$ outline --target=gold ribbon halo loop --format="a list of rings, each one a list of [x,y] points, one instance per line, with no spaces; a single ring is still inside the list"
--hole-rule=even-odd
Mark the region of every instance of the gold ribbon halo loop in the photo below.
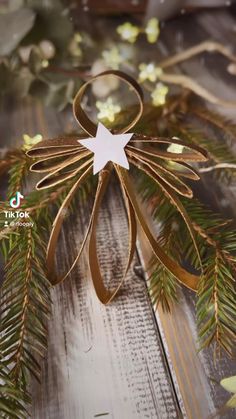
[[[91,78],[85,83],[81,87],[75,97],[73,103],[73,110],[74,116],[77,121],[83,130],[88,133],[92,137],[96,135],[97,130],[97,126],[91,120],[83,109],[81,103],[84,95],[89,85],[90,85],[95,81],[102,77],[109,76],[114,76],[127,84],[132,90],[135,94],[138,100],[139,107],[136,116],[132,119],[130,123],[118,131],[120,133],[125,133],[134,127],[143,114],[143,94],[142,90],[140,86],[132,77],[125,73],[118,70],[107,70]]]
[[[67,273],[60,277],[55,275],[55,255],[59,236],[66,212],[76,192],[91,174],[93,163],[93,153],[89,151],[78,142],[80,137],[69,138],[57,137],[57,138],[40,142],[27,152],[28,157],[40,159],[33,163],[30,170],[42,173],[49,172],[36,186],[37,190],[52,187],[76,176],[75,181],[64,200],[54,220],[47,248],[47,263],[49,278],[52,284],[56,284],[67,278],[75,266],[88,240],[88,258],[92,279],[96,293],[100,301],[104,304],[111,302],[121,287],[129,269],[134,256],[138,221],[154,254],[161,263],[183,284],[194,291],[198,289],[199,276],[187,271],[180,265],[167,255],[156,237],[152,233],[140,208],[134,190],[131,178],[127,170],[116,164],[109,162],[104,169],[99,172],[93,206],[89,220],[88,226],[78,253]],[[199,176],[188,162],[202,162],[207,160],[207,153],[201,148],[173,138],[152,137],[141,134],[134,134],[125,148],[126,154],[130,163],[143,172],[153,180],[183,217],[196,249],[197,254],[200,258],[191,221],[177,194],[190,198],[192,197],[192,192],[184,179],[198,180]],[[97,252],[96,233],[99,210],[113,170],[116,172],[123,196],[128,219],[129,233],[128,255],[123,275],[117,286],[110,290],[106,288],[102,275]],[[120,71],[110,70],[94,76],[82,86],[75,97],[73,104],[73,110],[75,118],[84,131],[91,136],[96,136],[97,126],[86,114],[80,104],[88,86],[94,81],[101,77],[113,75],[129,85],[136,95],[139,105],[136,115],[127,125],[116,131],[116,133],[125,133],[135,126],[143,112],[143,95],[141,87],[132,77]],[[181,144],[185,152],[177,153],[168,151],[170,144]],[[171,161],[176,162],[174,167],[178,166],[178,170],[175,170],[167,163]]]

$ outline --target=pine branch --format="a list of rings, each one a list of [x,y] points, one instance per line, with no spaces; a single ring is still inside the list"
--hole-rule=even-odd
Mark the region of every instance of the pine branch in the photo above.
[[[152,272],[149,279],[149,291],[154,307],[158,308],[159,304],[162,306],[163,311],[170,312],[173,303],[178,301],[178,295],[177,293],[179,285],[174,276],[155,258],[153,258],[151,264],[151,270]],[[168,224],[168,231],[160,232],[158,241],[160,245],[164,248],[166,253],[170,256],[174,256],[171,253],[172,243],[175,238],[174,226],[172,224]],[[176,260],[179,260],[179,256],[178,252],[175,252]],[[176,250],[178,247],[178,243],[176,243]]]
[[[30,398],[28,394],[25,390],[22,390],[13,385],[9,376],[10,372],[8,368],[0,361],[0,405],[1,417],[7,419],[11,418],[12,419],[26,419],[29,417],[28,413],[26,409],[26,405],[30,403]]]
[[[28,160],[23,150],[19,155],[18,157],[10,167],[8,172],[9,176],[8,194],[8,198],[14,196],[17,191],[20,191],[23,185],[25,176],[28,171]]]
[[[9,171],[10,168],[21,159],[22,155],[23,154],[21,150],[15,149],[11,150],[7,150],[0,160],[0,176],[1,176]]]
[[[236,293],[235,289],[236,263],[236,235],[231,225],[195,199],[189,200],[183,197],[182,201],[191,219],[196,235],[198,247],[203,263],[203,274],[200,283],[198,295],[197,312],[200,339],[202,348],[214,343],[217,352],[221,346],[227,353],[232,355],[232,349],[236,341],[236,331],[235,327],[236,317]],[[195,268],[200,268],[195,248],[184,221],[176,209],[152,181],[144,175],[140,175],[139,191],[142,197],[149,202],[153,209],[152,214],[154,218],[161,226],[161,243],[166,251],[175,259],[186,260]],[[163,271],[159,269],[159,264],[157,260],[154,265],[154,271],[158,275],[163,275]],[[154,280],[150,285],[150,292],[155,294],[156,280],[154,273]],[[175,233],[168,242],[171,227]],[[159,285],[165,280],[165,272],[163,278],[159,279]],[[157,294],[157,302],[160,295],[161,287]],[[166,303],[164,295],[164,305]],[[169,246],[165,247],[166,242]],[[173,292],[172,300],[175,294]]]
[[[204,265],[204,274],[201,280],[198,293],[197,311],[197,315],[199,331],[199,336],[202,348],[209,346],[214,340],[216,354],[220,354],[220,348],[223,348],[231,357],[233,354],[233,350],[236,339],[236,329],[235,325],[236,319],[236,310],[235,303],[236,299],[235,282],[231,272],[230,267],[217,249],[215,249],[207,259]]]
[[[75,179],[67,181],[62,185],[43,191],[33,191],[27,196],[25,198],[21,208],[29,213],[31,217],[40,217],[41,211],[44,215],[44,220],[48,219],[47,220],[49,228],[52,221],[50,215],[50,214],[54,207],[59,208],[70,189],[74,183],[76,178]],[[86,201],[95,189],[96,179],[92,175],[87,178],[87,182],[78,190],[77,196],[71,205],[72,208],[78,198],[81,201]],[[4,211],[9,210],[9,206],[7,202],[0,202],[0,227],[2,228],[0,231],[0,241],[5,239],[9,239],[11,234],[14,234],[15,230],[15,227],[8,226],[7,228],[3,228],[4,226],[5,218]]]
[[[200,125],[196,127],[194,124],[187,120],[182,118],[181,117],[178,123],[172,121],[168,126],[168,134],[171,136],[176,136],[186,141],[190,144],[194,144],[199,145],[204,148],[208,152],[209,160],[207,166],[219,165],[217,170],[212,171],[213,176],[218,180],[225,181],[223,182],[228,183],[233,180],[236,176],[236,157],[230,147],[226,142],[220,141],[213,135],[209,135],[209,133],[200,128]]]
[[[36,379],[40,379],[41,366],[40,361],[44,355],[47,345],[47,321],[50,310],[50,286],[45,268],[45,261],[46,249],[44,243],[48,236],[52,223],[52,217],[55,207],[59,208],[76,179],[72,179],[61,186],[55,187],[45,191],[34,191],[24,198],[22,208],[30,213],[30,221],[34,222],[34,227],[21,229],[10,226],[0,231],[0,238],[4,255],[7,262],[5,268],[5,279],[1,291],[2,320],[0,330],[0,353],[2,353],[0,368],[0,379],[2,383],[0,390],[0,408],[7,418],[28,418],[25,408],[30,402],[28,391],[29,376],[33,375]],[[18,185],[22,185],[27,165],[24,159],[20,159],[14,168],[10,168],[9,187],[16,191]],[[92,175],[79,191],[72,205],[73,210],[77,198],[81,200],[86,200],[94,188],[96,179]],[[0,205],[1,217],[0,222],[4,226],[5,219],[3,211],[9,208],[9,204],[3,201]]]
[[[217,163],[222,163],[226,162],[231,163],[236,163],[236,157],[233,152],[227,144],[218,140],[218,139],[213,136],[211,136],[202,130],[200,130],[200,127],[195,127],[188,122],[182,120],[180,125],[172,124],[170,126],[172,136],[173,135],[179,135],[180,139],[184,139],[190,144],[194,144],[199,145],[208,151],[208,155],[212,162]]]
[[[189,104],[188,108],[188,112],[189,114],[197,117],[201,122],[206,122],[204,123],[209,124],[224,136],[224,140],[226,140],[226,142],[230,142],[236,139],[236,125],[231,121],[227,119],[219,114],[204,107],[204,109],[198,107],[193,105]]]
[[[40,376],[40,367],[36,357],[42,357],[47,345],[46,334],[47,336],[47,329],[46,322],[49,314],[50,306],[50,296],[49,292],[50,286],[44,269],[45,249],[42,236],[37,233],[36,227],[33,228],[22,229],[20,234],[15,235],[8,257],[8,261],[5,268],[6,274],[4,283],[3,283],[1,296],[3,308],[1,314],[1,342],[2,362],[10,371],[9,377],[15,386],[25,389],[27,380],[29,373],[33,374],[38,380]]]

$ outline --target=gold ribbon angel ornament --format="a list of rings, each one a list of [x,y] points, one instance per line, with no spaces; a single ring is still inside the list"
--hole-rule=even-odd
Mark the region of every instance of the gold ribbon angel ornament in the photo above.
[[[166,254],[149,228],[141,209],[137,201],[132,181],[129,172],[130,165],[134,166],[153,179],[166,196],[182,215],[199,255],[191,222],[187,213],[180,200],[179,195],[192,198],[192,191],[183,179],[199,180],[199,175],[188,163],[195,162],[203,162],[207,160],[206,152],[202,148],[188,144],[178,139],[173,139],[147,136],[130,132],[142,115],[143,109],[143,96],[139,84],[132,78],[126,74],[119,71],[107,71],[96,76],[83,85],[74,99],[73,109],[75,118],[90,138],[59,138],[48,140],[43,140],[27,152],[28,156],[38,160],[31,165],[31,171],[48,174],[36,185],[38,190],[51,187],[70,179],[75,178],[74,183],[63,202],[53,223],[47,250],[47,266],[50,281],[55,284],[66,278],[75,266],[88,239],[88,257],[91,275],[97,295],[102,303],[107,304],[114,298],[122,284],[132,261],[135,249],[137,226],[138,220],[155,256],[178,280],[190,289],[197,290],[199,277],[187,271],[180,265]],[[110,290],[105,287],[101,272],[97,253],[96,240],[96,229],[99,209],[112,171],[116,172],[124,198],[129,224],[129,250],[126,265],[122,279],[117,287]],[[136,117],[126,126],[114,132],[109,131],[103,124],[99,123],[97,127],[87,116],[81,105],[82,98],[88,86],[99,77],[104,77],[108,75],[113,75],[125,82],[138,98],[139,106]],[[65,213],[78,188],[84,183],[91,172],[98,175],[98,179],[93,206],[88,225],[82,244],[75,259],[67,273],[59,277],[55,275],[55,254],[58,240]],[[172,144],[181,146],[182,152],[178,153],[169,151]],[[175,162],[173,166],[168,165],[170,161]]]

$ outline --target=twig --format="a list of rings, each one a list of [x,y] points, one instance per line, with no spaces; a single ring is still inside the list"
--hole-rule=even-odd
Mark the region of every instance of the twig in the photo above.
[[[215,170],[224,169],[236,169],[236,164],[230,163],[221,163],[211,166],[197,169],[199,170],[197,171],[203,173],[210,172]]]
[[[164,60],[159,63],[158,66],[162,68],[166,68],[172,66],[189,59],[195,56],[204,52],[218,52],[226,57],[231,61],[236,63],[236,55],[232,54],[232,53],[228,47],[226,47],[220,43],[212,41],[205,41],[193,47],[187,49]]]
[[[45,73],[48,72],[58,73],[63,74],[70,77],[80,77],[84,80],[90,75],[87,70],[88,70],[92,67],[88,65],[84,66],[84,70],[76,69],[69,69],[53,66],[51,65],[47,67],[44,70]]]
[[[172,74],[168,74],[164,73],[158,77],[160,80],[168,83],[173,84],[179,85],[194,92],[196,94],[211,103],[225,107],[231,107],[236,108],[236,101],[228,101],[219,98],[197,83],[196,81],[189,77],[184,75]]]

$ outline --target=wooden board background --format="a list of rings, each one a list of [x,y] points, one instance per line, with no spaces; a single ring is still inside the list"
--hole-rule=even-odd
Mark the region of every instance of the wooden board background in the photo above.
[[[49,349],[43,365],[42,386],[32,382],[33,399],[32,418],[37,419],[89,419],[100,417],[117,419],[172,418],[184,417],[194,419],[205,419],[227,400],[229,395],[210,378],[217,380],[236,373],[235,361],[224,358],[214,366],[212,351],[197,352],[197,334],[195,325],[194,296],[189,290],[181,293],[181,304],[175,307],[172,316],[158,312],[154,314],[147,291],[144,275],[137,274],[147,263],[151,253],[140,239],[138,250],[121,294],[112,305],[105,307],[98,302],[92,286],[85,253],[68,281],[52,290],[53,309],[49,327]],[[28,101],[21,103],[6,102],[1,105],[0,126],[1,147],[11,146],[19,142],[23,133],[34,135],[39,131],[46,138],[75,128],[71,112],[58,113],[52,109],[45,109]],[[165,24],[159,46],[162,56],[210,38],[235,46],[236,19],[228,12],[221,11],[182,17]],[[127,226],[123,203],[118,187],[113,183],[104,202],[99,225],[98,241],[103,263],[103,270],[109,284],[118,276],[126,254]],[[181,64],[181,71],[191,74],[213,91],[217,89],[217,95],[235,100],[236,79],[225,72],[227,61],[213,54]],[[81,206],[71,225],[67,224],[62,236],[58,269],[66,269],[71,255],[81,239],[89,215]],[[93,30],[104,36],[104,27],[113,29],[117,22],[100,20]],[[154,53],[144,49],[144,58],[157,61],[160,54],[159,49]],[[233,202],[235,190],[223,191],[227,198],[229,207]],[[230,410],[224,417],[229,419],[236,416]],[[218,195],[216,201],[220,206],[223,195]],[[231,111],[226,114],[232,117]]]

